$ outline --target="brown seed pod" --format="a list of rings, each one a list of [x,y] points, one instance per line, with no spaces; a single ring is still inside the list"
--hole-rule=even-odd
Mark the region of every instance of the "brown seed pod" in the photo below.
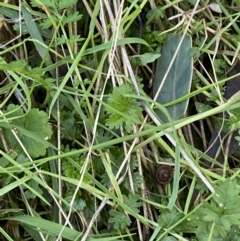
[[[173,172],[171,167],[167,165],[162,165],[158,167],[155,174],[156,181],[160,184],[167,184],[172,180],[173,176]]]

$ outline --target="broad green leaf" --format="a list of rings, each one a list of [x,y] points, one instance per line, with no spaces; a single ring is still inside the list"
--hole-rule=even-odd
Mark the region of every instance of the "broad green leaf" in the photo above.
[[[161,57],[158,59],[156,69],[153,88],[153,92],[154,98],[157,93],[160,86],[162,86],[160,93],[157,98],[156,101],[160,104],[164,105],[183,97],[189,93],[191,84],[192,76],[191,38],[188,36],[184,36],[182,43],[171,68],[164,82],[164,77],[169,67],[174,55],[181,40],[183,36],[178,34],[174,35],[169,35],[167,39],[162,48]],[[166,107],[170,115],[173,120],[177,120],[181,118],[187,108],[188,100],[172,105]],[[164,123],[168,122],[167,117],[161,112],[157,110],[157,113],[159,117]]]
[[[31,157],[35,158],[46,154],[46,149],[48,146],[46,140],[49,140],[52,134],[52,128],[48,121],[48,117],[46,113],[35,108],[30,110],[26,115],[22,116],[24,112],[20,109],[8,115],[8,117],[21,116],[20,118],[12,120],[11,124],[17,126],[15,131],[24,147],[27,151]],[[4,135],[9,147],[14,150],[19,154],[25,154],[22,148],[10,129],[3,128]],[[17,106],[10,104],[7,109],[7,112],[14,110]],[[29,137],[29,133],[31,133],[32,137]],[[23,131],[19,129],[18,127],[23,129]],[[23,132],[26,130],[26,133]]]

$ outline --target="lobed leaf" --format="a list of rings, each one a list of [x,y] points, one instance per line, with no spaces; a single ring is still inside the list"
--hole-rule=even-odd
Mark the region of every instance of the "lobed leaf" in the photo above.
[[[133,125],[137,123],[142,109],[140,105],[139,101],[131,97],[127,97],[123,95],[128,94],[134,94],[134,90],[131,84],[126,83],[118,87],[115,87],[109,97],[107,101],[110,107],[105,107],[106,110],[108,115],[108,119],[106,120],[106,124],[108,125],[110,129],[116,128],[117,130],[121,125],[125,128],[128,133],[132,131]]]
[[[20,118],[12,120],[11,124],[16,126],[16,131],[19,138],[24,147],[27,151],[31,157],[36,158],[45,155],[47,146],[46,140],[50,140],[52,133],[52,127],[48,122],[48,118],[47,113],[35,108],[30,110],[26,115],[22,116],[23,112],[22,109],[17,110],[7,116],[10,117],[21,116]],[[15,150],[19,154],[25,154],[25,153],[10,129],[5,128],[3,131],[4,135],[9,147]],[[17,130],[17,126],[29,132],[33,136],[31,138],[22,131]],[[17,106],[10,104],[8,107],[6,112],[10,112],[14,110]],[[38,141],[42,139],[42,142]]]
[[[130,225],[131,222],[129,217],[122,212],[120,212],[116,210],[111,210],[109,213],[111,217],[108,221],[109,223],[113,223],[113,228],[116,229],[124,229],[129,225]]]

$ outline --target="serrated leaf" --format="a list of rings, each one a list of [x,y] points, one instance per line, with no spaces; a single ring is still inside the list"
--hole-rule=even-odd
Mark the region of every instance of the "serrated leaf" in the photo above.
[[[81,36],[79,35],[72,35],[68,38],[70,39],[66,39],[66,37],[62,36],[58,37],[56,42],[55,45],[58,45],[56,46],[63,44],[65,44],[67,40],[69,43],[74,43],[83,41],[84,39],[85,41],[85,38],[81,38]]]
[[[207,215],[203,218],[203,221],[208,222],[217,222],[219,218],[217,214],[209,211]]]
[[[84,40],[85,40],[85,38],[81,38],[81,36],[79,35],[72,35],[71,37],[70,35],[69,41],[68,39],[69,43],[73,43],[80,42]]]
[[[128,197],[124,195],[123,196],[123,202],[136,213],[139,213],[139,209],[138,208],[142,205],[139,201],[139,200],[138,196],[135,195],[131,193],[130,194],[129,192]]]
[[[86,207],[86,203],[84,199],[82,198],[81,197],[81,192],[77,192],[79,193],[75,196],[74,195],[75,190],[71,189],[70,190],[69,189],[65,195],[65,201],[69,202],[67,203],[71,203],[71,202],[74,196],[74,203],[73,201],[72,206],[74,210],[75,211],[81,211]],[[64,208],[67,210],[69,210],[69,207]]]
[[[183,214],[178,212],[175,207],[171,211],[168,209],[166,209],[162,211],[160,216],[158,218],[158,223],[162,228],[169,227],[174,224],[178,221],[184,216]]]
[[[42,6],[49,8],[53,10],[58,11],[64,9],[65,9],[72,6],[77,3],[77,0],[67,0],[69,1],[63,0],[41,0],[41,2],[31,1],[31,5],[34,7],[38,7],[42,8]]]
[[[31,6],[34,7],[39,7],[41,8],[43,6],[49,8],[55,8],[56,6],[56,1],[54,0],[41,0],[41,2],[37,1],[31,1]]]
[[[31,138],[22,131],[16,130],[19,138],[25,149],[26,149],[30,156],[34,158],[45,155],[47,146],[44,142],[45,141],[51,138],[52,132],[52,127],[48,122],[48,118],[47,113],[43,112],[38,109],[31,109],[27,114],[23,116],[23,111],[20,109],[6,116],[11,117],[21,116],[20,118],[11,120],[11,124],[21,128],[29,132],[33,136]],[[19,154],[25,155],[25,153],[21,147],[10,129],[3,129],[4,136],[8,144],[9,148],[13,149]],[[14,110],[18,107],[12,104],[8,106],[6,113]],[[44,140],[41,142],[38,140]]]
[[[112,133],[111,135],[110,132],[107,132],[103,129],[99,129],[101,130],[98,130],[96,138],[98,143],[103,143],[112,139],[113,137]]]
[[[231,223],[228,217],[224,216],[223,215],[220,219],[220,222],[223,226],[225,230],[229,232],[231,228]]]
[[[52,26],[52,22],[47,18],[47,19],[42,20],[40,24],[38,25],[43,29],[47,29],[51,27]],[[55,23],[56,21],[57,23],[58,19],[57,17],[53,15],[53,16],[50,17],[52,18]]]
[[[240,203],[240,189],[237,184],[236,180],[232,180],[229,178],[224,181],[220,181],[216,184],[215,189],[216,193],[209,202],[204,201],[203,204],[197,211],[192,218],[195,222],[193,221],[194,226],[198,227],[196,233],[199,238],[204,230],[207,234],[211,232],[214,238],[213,240],[218,240],[218,238],[226,238],[231,232],[232,227],[239,224],[240,220],[239,201]],[[213,223],[215,229],[211,230]],[[198,240],[203,240],[202,238]]]
[[[171,68],[168,75],[156,100],[160,104],[164,105],[180,98],[188,94],[190,90],[191,83],[192,77],[192,68],[191,45],[192,45],[190,36],[185,36]],[[174,35],[169,35],[167,39],[162,48],[161,57],[158,59],[156,69],[153,88],[153,95],[155,96],[158,91],[159,85],[161,87],[164,76],[168,69],[181,39],[183,35],[176,34]],[[186,100],[179,103],[166,107],[170,115],[173,120],[177,120],[181,118],[187,108],[188,100]],[[161,112],[157,110],[157,113],[159,117],[164,123],[168,122],[167,117]]]
[[[77,0],[66,0],[68,1],[64,0],[58,0],[58,10],[61,10],[72,6],[77,3]]]
[[[83,15],[79,15],[79,12],[76,12],[72,14],[67,15],[69,16],[64,16],[62,22],[63,25],[65,25],[72,22],[81,20],[82,16]]]
[[[215,59],[213,65],[214,63],[214,70],[217,75],[224,75],[227,71],[228,66],[225,60],[221,59]]]
[[[239,226],[237,225],[233,225],[231,228],[231,229],[227,237],[224,241],[238,241],[240,237],[239,234]]]
[[[108,222],[113,224],[113,228],[116,229],[124,229],[129,225],[130,225],[131,222],[129,217],[127,216],[122,212],[120,212],[116,210],[111,210],[109,213],[111,217],[112,218],[109,218]]]
[[[107,105],[105,108],[107,112],[108,116],[106,123],[109,127],[111,129],[115,128],[117,129],[121,126],[123,126],[128,133],[132,130],[134,124],[138,123],[140,114],[142,110],[142,109],[138,100],[131,97],[127,97],[124,95],[129,94],[134,94],[134,90],[132,85],[131,85],[127,83],[122,85],[114,88],[112,94],[110,94],[108,100],[107,99],[108,104],[111,108],[110,109]]]
[[[57,39],[55,43],[57,46],[63,44],[65,44],[67,39],[63,36],[59,36],[61,37],[57,37]]]
[[[134,187],[135,192],[136,191],[140,189],[143,182],[143,178],[138,172],[134,172],[132,175],[132,179]],[[125,179],[124,184],[125,188],[128,190],[132,189],[131,188],[130,184],[128,179]]]

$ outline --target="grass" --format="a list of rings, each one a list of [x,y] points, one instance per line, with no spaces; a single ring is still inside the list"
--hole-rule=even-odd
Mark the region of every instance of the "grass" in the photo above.
[[[92,240],[105,241],[116,240],[143,241],[164,240],[199,241],[240,240],[239,185],[239,149],[233,145],[233,139],[238,141],[239,117],[238,113],[240,96],[233,83],[239,79],[239,1],[217,1],[213,4],[208,1],[148,1],[144,0],[122,1],[74,1],[49,0],[21,2],[10,0],[0,3],[0,78],[1,82],[0,155],[0,190],[1,202],[0,230],[1,240]],[[167,71],[162,74],[156,63],[162,56],[169,36],[191,37],[191,70],[190,78],[181,78],[179,69],[175,79],[169,80],[166,73],[175,71],[174,58],[184,50],[183,45],[176,43],[178,47],[170,57]],[[172,180],[163,185],[156,182],[156,170],[161,166],[171,173],[163,173],[161,177],[173,176]],[[169,110],[170,106],[177,106],[186,102],[185,113],[181,113],[181,118],[174,119]],[[222,132],[225,140],[211,147],[211,133],[215,130]],[[152,93],[163,95],[167,92],[173,97],[171,101],[159,103]],[[180,87],[181,81],[189,81],[190,89],[184,93]],[[212,147],[224,154],[215,157],[208,154]],[[168,117],[169,121],[162,123],[159,111]],[[226,98],[227,90],[235,88],[230,98]],[[181,95],[176,97],[173,89],[180,89]],[[158,71],[164,76],[157,81]],[[163,85],[172,80],[167,90]],[[180,63],[189,59],[180,59]],[[223,118],[223,112],[228,114]]]

